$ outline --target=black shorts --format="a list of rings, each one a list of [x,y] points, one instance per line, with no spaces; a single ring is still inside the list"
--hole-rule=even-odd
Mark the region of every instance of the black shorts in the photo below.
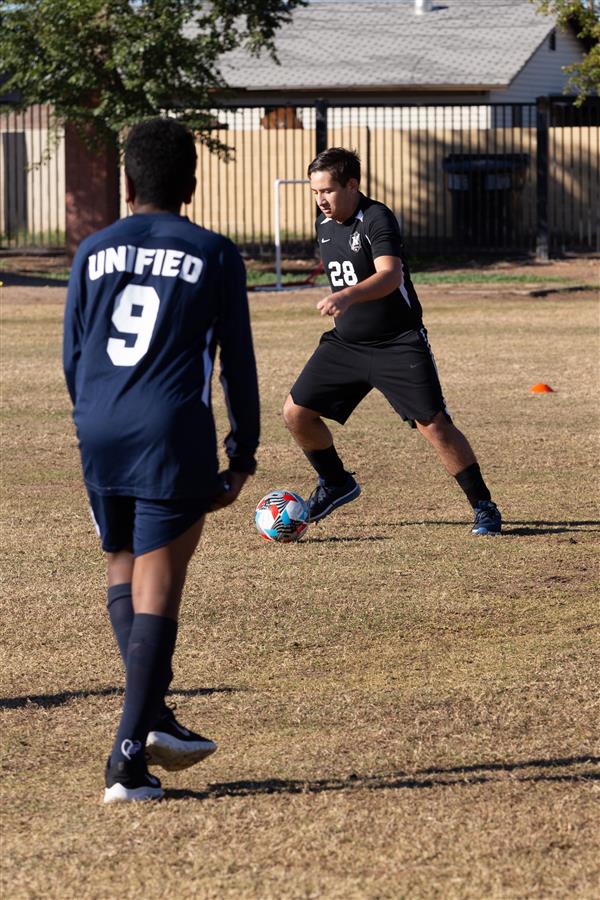
[[[386,398],[396,412],[405,420],[428,422],[440,411],[447,412],[433,356],[427,338],[427,331],[423,328],[418,331],[412,330],[374,345],[345,342],[334,330],[324,333],[317,348],[290,390],[295,404],[314,410],[324,417],[343,423],[372,388],[378,389]]]

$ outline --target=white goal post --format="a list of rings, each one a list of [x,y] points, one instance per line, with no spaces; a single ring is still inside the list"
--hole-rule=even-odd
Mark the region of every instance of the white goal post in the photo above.
[[[281,236],[281,194],[280,189],[281,185],[300,184],[308,184],[308,179],[284,179],[276,178],[273,183],[274,205],[275,256],[276,278],[276,287],[275,289],[279,291],[283,289],[282,282]]]

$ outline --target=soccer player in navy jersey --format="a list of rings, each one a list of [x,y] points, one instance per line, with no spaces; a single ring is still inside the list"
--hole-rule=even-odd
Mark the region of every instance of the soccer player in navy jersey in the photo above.
[[[341,148],[330,148],[320,153],[307,168],[310,186],[321,213],[316,222],[317,241],[332,292],[316,305],[322,316],[332,316],[335,327],[322,335],[319,345],[291,389],[283,410],[285,423],[318,475],[317,486],[309,501],[310,521],[319,521],[340,506],[357,498],[362,490],[351,473],[345,469],[323,417],[344,423],[372,387],[381,391],[396,412],[418,430],[435,449],[447,472],[456,479],[474,509],[473,535],[493,535],[501,533],[501,514],[492,500],[469,442],[453,423],[447,411],[422,316],[422,310],[404,258],[398,223],[390,209],[360,193],[360,160],[354,152]]]
[[[248,309],[244,265],[232,241],[193,224],[179,213],[195,192],[196,153],[193,135],[174,119],[152,119],[133,127],[124,150],[127,199],[133,214],[84,240],[76,253],[69,282],[64,327],[64,366],[91,509],[107,560],[109,616],[127,673],[122,715],[105,772],[105,802],[161,798],[161,783],[147,771],[148,763],[170,770],[183,769],[216,751],[216,743],[180,725],[164,699],[171,680],[179,607],[188,564],[200,538],[206,513],[233,504],[254,467],[259,433],[258,388]],[[219,474],[215,427],[211,410],[211,377],[217,346],[230,423],[225,444],[228,469]]]

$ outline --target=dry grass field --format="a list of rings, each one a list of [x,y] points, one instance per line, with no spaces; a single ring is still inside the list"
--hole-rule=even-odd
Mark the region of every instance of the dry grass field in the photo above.
[[[598,596],[598,299],[593,291],[533,297],[520,288],[438,287],[419,290],[450,410],[473,444],[507,523],[501,539],[470,537],[470,509],[420,437],[397,419],[382,397],[371,394],[335,440],[364,489],[360,500],[313,527],[299,545],[277,546],[259,540],[252,523],[255,502],[271,487],[291,487],[306,496],[312,487],[309,469],[284,429],[279,413],[284,396],[323,328],[313,306],[323,291],[252,295],[252,308],[263,401],[263,432],[258,472],[235,507],[211,516],[191,569],[184,603],[172,693],[181,719],[219,741],[219,752],[203,765],[162,777],[168,796],[161,803],[106,807],[101,804],[103,766],[119,711],[123,678],[105,610],[103,562],[87,512],[59,358],[64,287],[2,288],[2,443],[3,665],[0,706],[2,727],[3,897],[26,898],[599,898],[600,894],[600,620]],[[527,391],[536,382],[548,382],[556,392],[537,396]],[[214,391],[222,434],[225,422],[217,384]]]

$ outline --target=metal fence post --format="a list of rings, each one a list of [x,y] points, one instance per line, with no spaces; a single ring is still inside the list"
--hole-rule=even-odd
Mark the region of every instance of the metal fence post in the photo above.
[[[316,136],[315,155],[317,155],[328,147],[328,104],[326,100],[322,99],[315,100],[315,120]],[[315,216],[318,217],[320,210],[317,204],[315,207]]]
[[[273,183],[274,220],[275,240],[275,258],[276,280],[276,290],[280,291],[282,288],[282,267],[281,244],[280,207],[280,198],[279,189],[282,179],[276,178]]]
[[[326,100],[318,99],[315,103],[316,127],[316,155],[327,148],[328,144],[328,125],[327,118],[328,104]]]
[[[540,261],[547,261],[549,257],[548,191],[549,147],[549,122],[550,102],[548,97],[538,97],[536,101],[536,192],[537,196],[536,209],[536,258]]]

